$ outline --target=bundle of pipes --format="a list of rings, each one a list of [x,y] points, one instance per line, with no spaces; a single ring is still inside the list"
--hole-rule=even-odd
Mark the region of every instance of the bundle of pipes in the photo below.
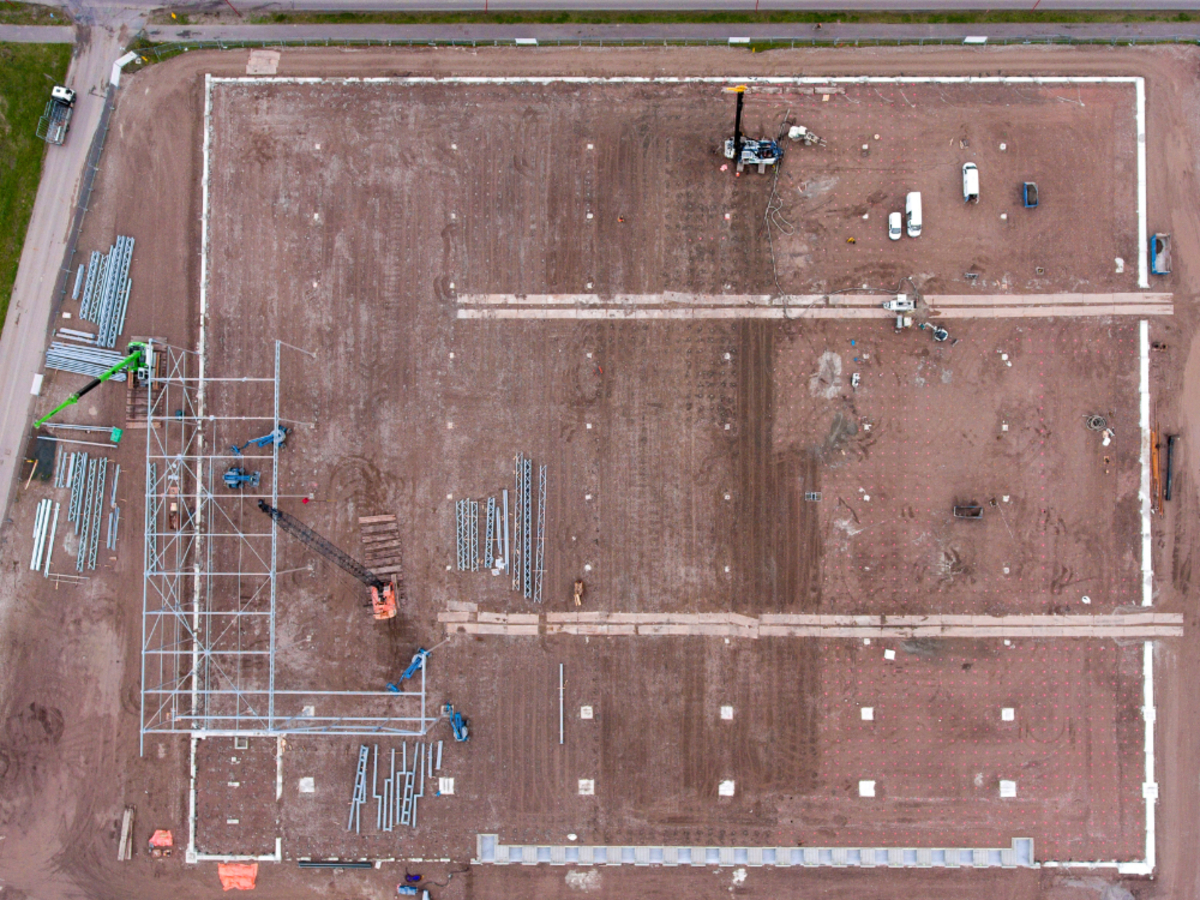
[[[55,336],[79,343],[90,344],[95,344],[97,339],[96,335],[87,332],[66,328],[59,328],[55,330]]]
[[[35,514],[34,535],[34,546],[30,569],[34,571],[42,570],[44,577],[48,577],[50,563],[60,507],[59,503],[46,499],[39,502]]]
[[[108,254],[92,253],[84,285],[80,313],[81,319],[94,322],[100,327],[96,343],[101,347],[114,347],[124,327],[131,282],[128,276],[134,243],[134,238],[119,235]]]
[[[87,346],[52,342],[46,353],[46,368],[94,377],[98,377],[108,371],[122,361],[126,357],[119,352]],[[113,381],[123,381],[127,378],[124,371],[111,376]]]

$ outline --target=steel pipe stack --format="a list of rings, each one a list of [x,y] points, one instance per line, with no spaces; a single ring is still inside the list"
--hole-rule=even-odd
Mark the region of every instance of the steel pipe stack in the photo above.
[[[33,572],[42,569],[43,554],[47,544],[47,539],[50,529],[50,523],[53,506],[53,501],[47,499],[39,501],[36,510],[33,537],[33,553],[30,568]]]
[[[126,357],[119,352],[92,347],[58,342],[52,342],[46,354],[46,368],[94,377],[98,377],[122,361]],[[125,371],[112,376],[112,381],[123,381],[127,378]]]

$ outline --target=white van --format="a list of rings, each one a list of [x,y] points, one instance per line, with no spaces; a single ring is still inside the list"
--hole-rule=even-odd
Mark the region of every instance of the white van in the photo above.
[[[969,202],[973,201],[977,203],[979,199],[979,176],[976,164],[968,162],[962,166],[962,178],[964,202]]]
[[[906,199],[906,211],[907,233],[910,238],[915,238],[920,236],[922,229],[922,209],[920,192],[908,192]]]

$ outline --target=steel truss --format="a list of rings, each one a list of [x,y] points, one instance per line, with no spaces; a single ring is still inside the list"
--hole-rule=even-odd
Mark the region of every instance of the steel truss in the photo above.
[[[397,692],[370,690],[335,691],[278,684],[276,679],[277,527],[256,509],[259,497],[278,503],[278,445],[260,455],[243,456],[236,464],[229,448],[249,432],[264,433],[280,425],[280,342],[276,342],[274,374],[270,377],[240,378],[198,377],[189,370],[203,371],[196,353],[152,342],[151,351],[165,358],[164,376],[156,375],[152,364],[147,434],[141,692],[141,735],[178,732],[199,736],[273,736],[307,734],[421,736],[437,719],[427,711],[424,668],[418,689]],[[260,470],[270,493],[224,488],[221,476],[231,464]],[[235,398],[241,415],[215,415],[204,404],[215,391]]]

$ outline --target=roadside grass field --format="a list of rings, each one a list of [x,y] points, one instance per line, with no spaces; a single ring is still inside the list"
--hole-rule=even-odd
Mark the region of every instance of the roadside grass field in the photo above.
[[[46,145],[34,133],[53,85],[64,81],[72,50],[72,45],[0,44],[0,324],[6,316],[26,232],[39,182]]]
[[[63,9],[35,4],[22,3],[9,0],[0,0],[0,24],[7,25],[37,25],[41,26],[72,25],[69,13]]]

